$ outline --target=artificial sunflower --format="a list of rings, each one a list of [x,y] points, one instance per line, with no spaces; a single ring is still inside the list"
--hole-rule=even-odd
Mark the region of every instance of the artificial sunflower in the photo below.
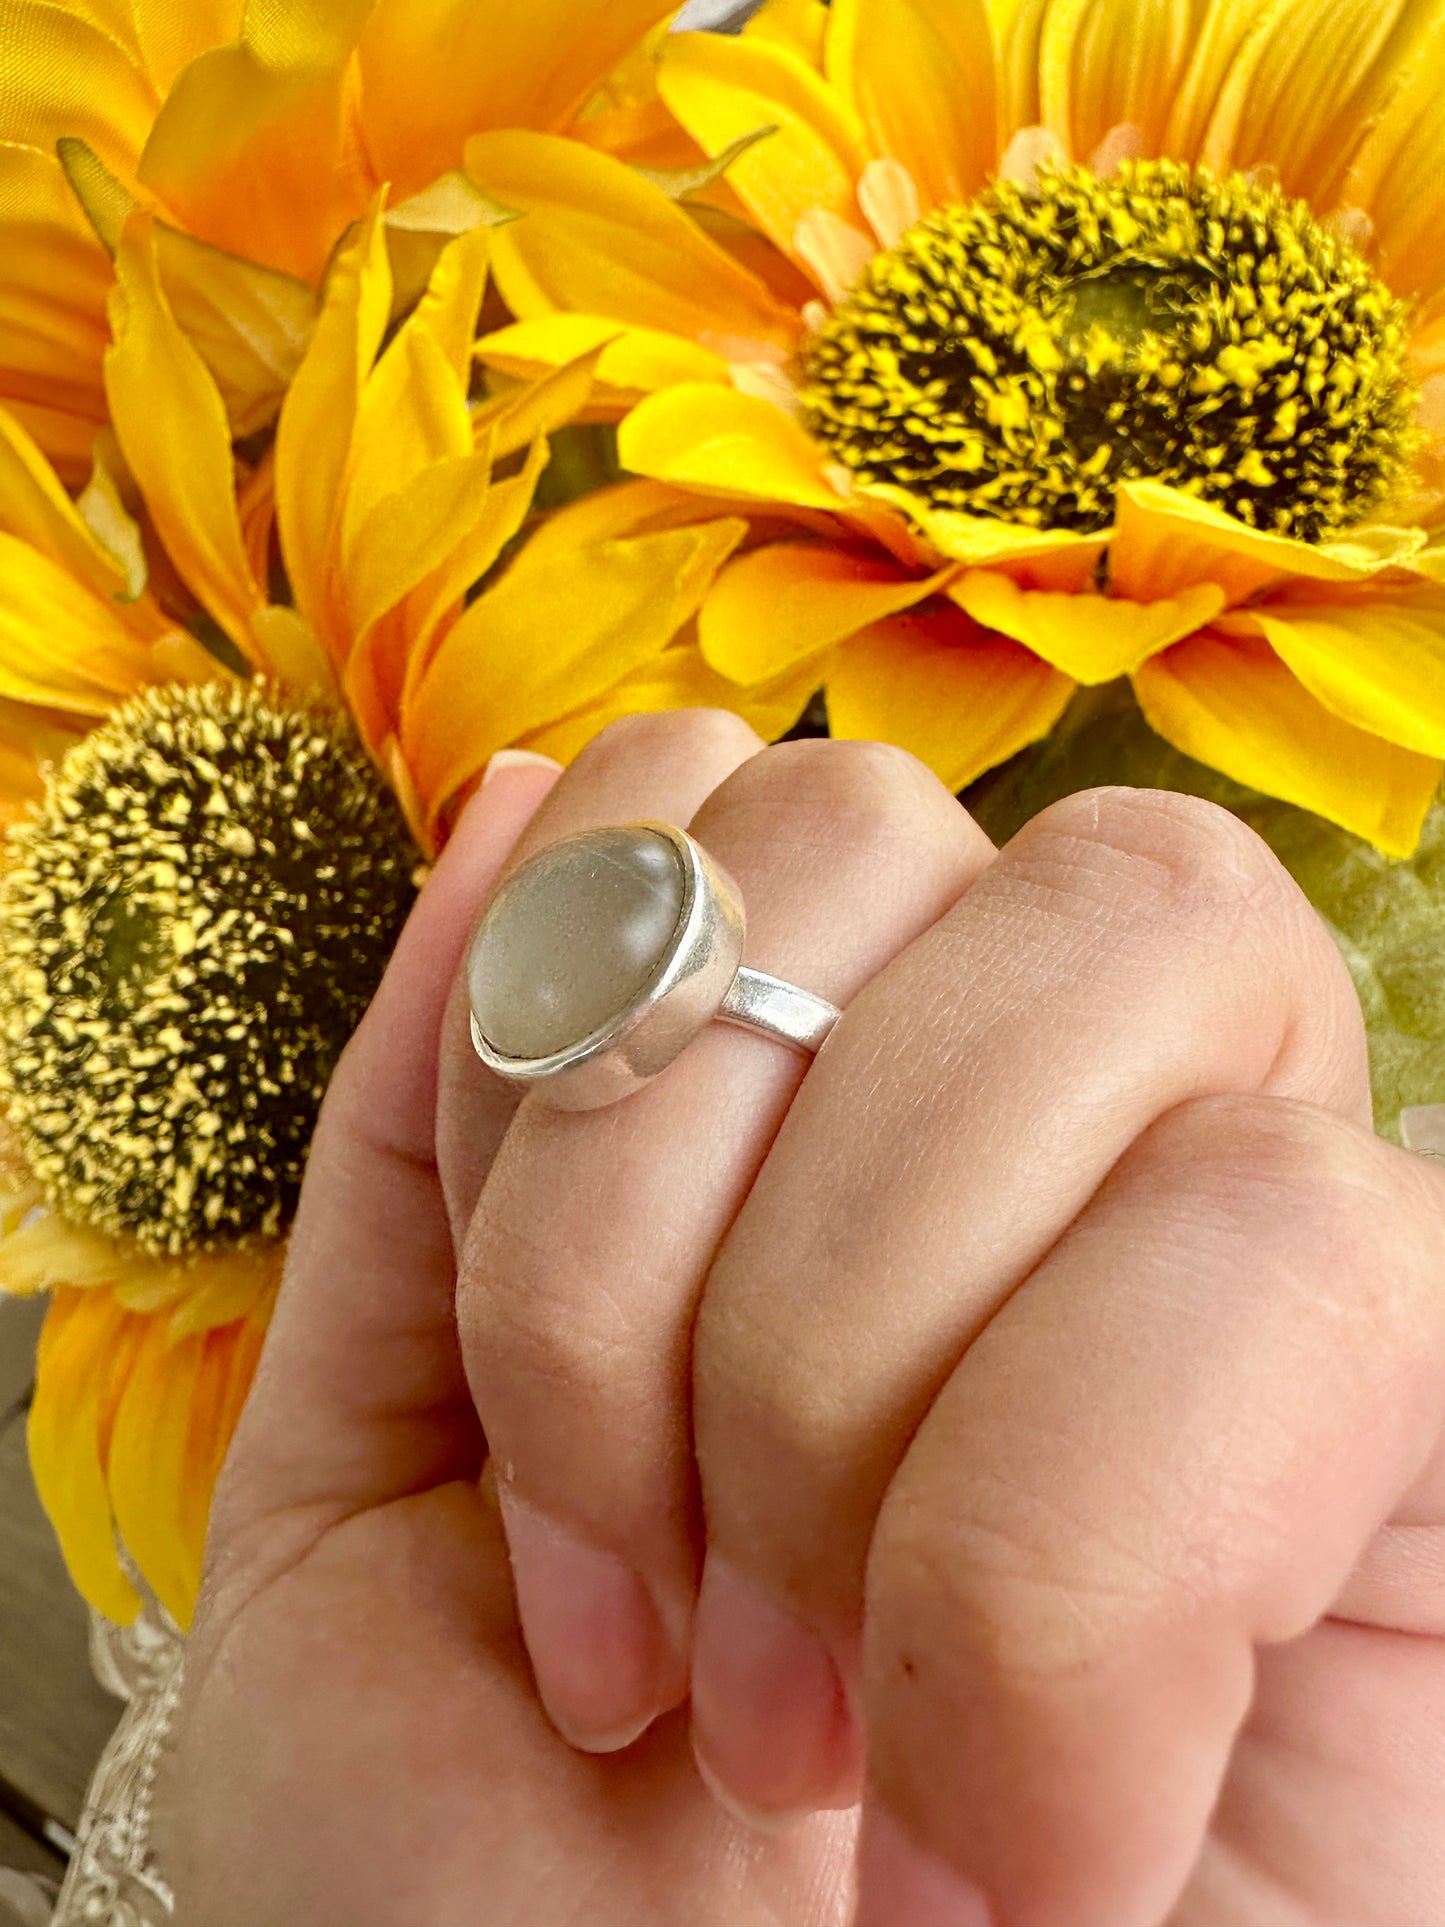
[[[389,231],[399,279],[412,297],[442,242],[461,229],[498,216],[457,173],[467,135],[507,125],[559,130],[582,123],[587,139],[658,162],[700,158],[657,101],[636,48],[672,5],[657,0],[351,0],[298,6],[290,0],[8,0],[0,65],[0,395],[71,483],[81,483],[106,413],[102,379],[110,264],[127,211],[141,206],[158,216],[159,268],[180,321],[216,374],[235,434],[247,437],[271,421],[304,350],[331,252],[389,182]]]
[[[487,234],[476,229],[447,244],[414,311],[393,330],[391,264],[379,199],[332,264],[324,304],[268,447],[238,469],[218,384],[171,312],[157,268],[152,215],[136,211],[120,239],[106,380],[120,462],[139,488],[145,521],[134,520],[108,470],[74,503],[23,427],[0,414],[0,808],[12,825],[0,885],[0,1085],[7,1115],[0,1164],[0,1289],[55,1292],[41,1344],[30,1435],[36,1480],[80,1591],[111,1618],[127,1619],[138,1603],[117,1555],[117,1538],[181,1624],[195,1601],[209,1498],[268,1320],[313,1123],[332,1066],[379,979],[414,891],[414,877],[496,748],[522,741],[571,751],[616,713],[716,695],[689,626],[712,578],[748,530],[667,489],[589,501],[554,518],[499,567],[526,518],[552,427],[588,401],[590,361],[478,403],[471,399],[472,341],[487,274]]]
[[[481,346],[494,368],[533,374],[615,330],[598,370],[622,387],[650,388],[619,431],[623,464],[641,476],[793,516],[791,536],[740,556],[720,574],[699,621],[707,661],[740,684],[811,662],[835,733],[903,742],[957,788],[1050,731],[1076,686],[1129,677],[1149,723],[1179,749],[1254,788],[1317,812],[1401,856],[1415,846],[1445,752],[1445,0],[1205,0],[1185,11],[1142,0],[769,0],[741,38],[678,34],[659,49],[659,94],[709,155],[734,153],[726,184],[804,292],[747,268],[636,171],[575,141],[533,132],[488,132],[467,143],[466,166],[484,191],[528,214],[497,237],[496,278],[517,320]]]

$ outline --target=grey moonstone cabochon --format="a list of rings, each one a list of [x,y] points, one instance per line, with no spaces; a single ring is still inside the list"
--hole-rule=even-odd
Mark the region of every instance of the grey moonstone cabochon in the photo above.
[[[528,862],[499,889],[473,941],[466,964],[471,1007],[486,1040],[501,1055],[521,1059],[539,1059],[576,1046],[620,1016],[642,993],[670,948],[682,914],[685,878],[679,854],[666,838],[642,828],[615,828],[582,833],[556,844]]]

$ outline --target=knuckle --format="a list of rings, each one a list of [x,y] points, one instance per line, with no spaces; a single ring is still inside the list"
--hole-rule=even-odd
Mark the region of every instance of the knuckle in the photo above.
[[[1110,1184],[1137,1189],[1145,1200],[1169,1199],[1172,1221],[1194,1228],[1262,1287],[1293,1288],[1286,1302],[1297,1307],[1301,1331],[1353,1330],[1373,1350],[1386,1332],[1413,1332],[1438,1300],[1439,1212],[1430,1208],[1426,1188],[1400,1154],[1358,1124],[1318,1106],[1274,1096],[1229,1095],[1192,1099],[1153,1123],[1120,1162]]]
[[[1190,1099],[1156,1120],[1142,1134],[1120,1165],[1120,1177],[1142,1177],[1153,1186],[1163,1179],[1225,1199],[1236,1214],[1265,1222],[1314,1223],[1324,1228],[1359,1215],[1362,1200],[1379,1196],[1382,1174],[1376,1141],[1354,1124],[1315,1105],[1275,1096],[1235,1093]]]
[[[942,805],[956,813],[958,806],[928,769],[908,752],[891,745],[873,742],[808,739],[776,745],[742,767],[729,782],[718,802],[743,832],[753,823],[774,843],[781,829],[801,840],[870,851],[910,840],[923,819]]]
[[[1171,791],[1106,788],[1077,793],[1050,806],[1024,828],[1010,849],[1011,868],[1021,869],[1031,882],[1115,919],[1121,906],[1157,926],[1161,916],[1191,937],[1237,928],[1243,921],[1279,919],[1296,913],[1300,896],[1290,877],[1260,838],[1233,814],[1207,801]]]
[[[639,712],[613,720],[596,735],[577,756],[572,768],[594,770],[619,763],[647,763],[657,758],[704,757],[711,761],[754,756],[760,746],[760,738],[741,717],[725,709],[693,708],[667,711]]]
[[[886,1504],[869,1563],[867,1584],[869,1629],[887,1650],[910,1657],[913,1670],[950,1653],[975,1676],[1024,1690],[1106,1664],[1136,1641],[1165,1608],[1170,1591],[1166,1578],[1116,1536],[1096,1530],[1047,1497],[1010,1481],[980,1475],[971,1480],[968,1496],[958,1495],[947,1522],[922,1510]]]

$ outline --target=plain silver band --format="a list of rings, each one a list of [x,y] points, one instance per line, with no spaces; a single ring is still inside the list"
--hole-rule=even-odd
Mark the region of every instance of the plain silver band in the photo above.
[[[839,1009],[825,999],[767,973],[742,966],[717,1013],[717,1019],[765,1034],[810,1055],[818,1050],[840,1017]]]

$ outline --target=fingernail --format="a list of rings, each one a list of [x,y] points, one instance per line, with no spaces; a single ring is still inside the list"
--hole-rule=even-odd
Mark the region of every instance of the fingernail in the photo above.
[[[709,1553],[706,1560],[695,1622],[691,1688],[694,1749],[700,1772],[722,1803],[744,1821],[767,1827],[822,1807],[853,1805],[861,1763],[861,1743],[838,1669],[822,1641],[729,1562]]]
[[[512,769],[528,767],[560,771],[563,766],[554,759],[540,753],[520,748],[505,748],[495,752],[484,768],[479,787],[484,788],[496,774]]]
[[[584,1540],[572,1530],[531,1507],[503,1482],[498,1495],[506,1531],[521,1624],[540,1697],[552,1722],[569,1743],[586,1752],[609,1753],[630,1745],[661,1713],[680,1703],[686,1691],[685,1665],[666,1635],[661,1617],[640,1575],[621,1558]]]
[[[930,1853],[919,1847],[887,1813],[869,1806],[863,1820],[858,1863],[858,1896],[853,1927],[993,1927],[993,1914],[983,1893]]]

